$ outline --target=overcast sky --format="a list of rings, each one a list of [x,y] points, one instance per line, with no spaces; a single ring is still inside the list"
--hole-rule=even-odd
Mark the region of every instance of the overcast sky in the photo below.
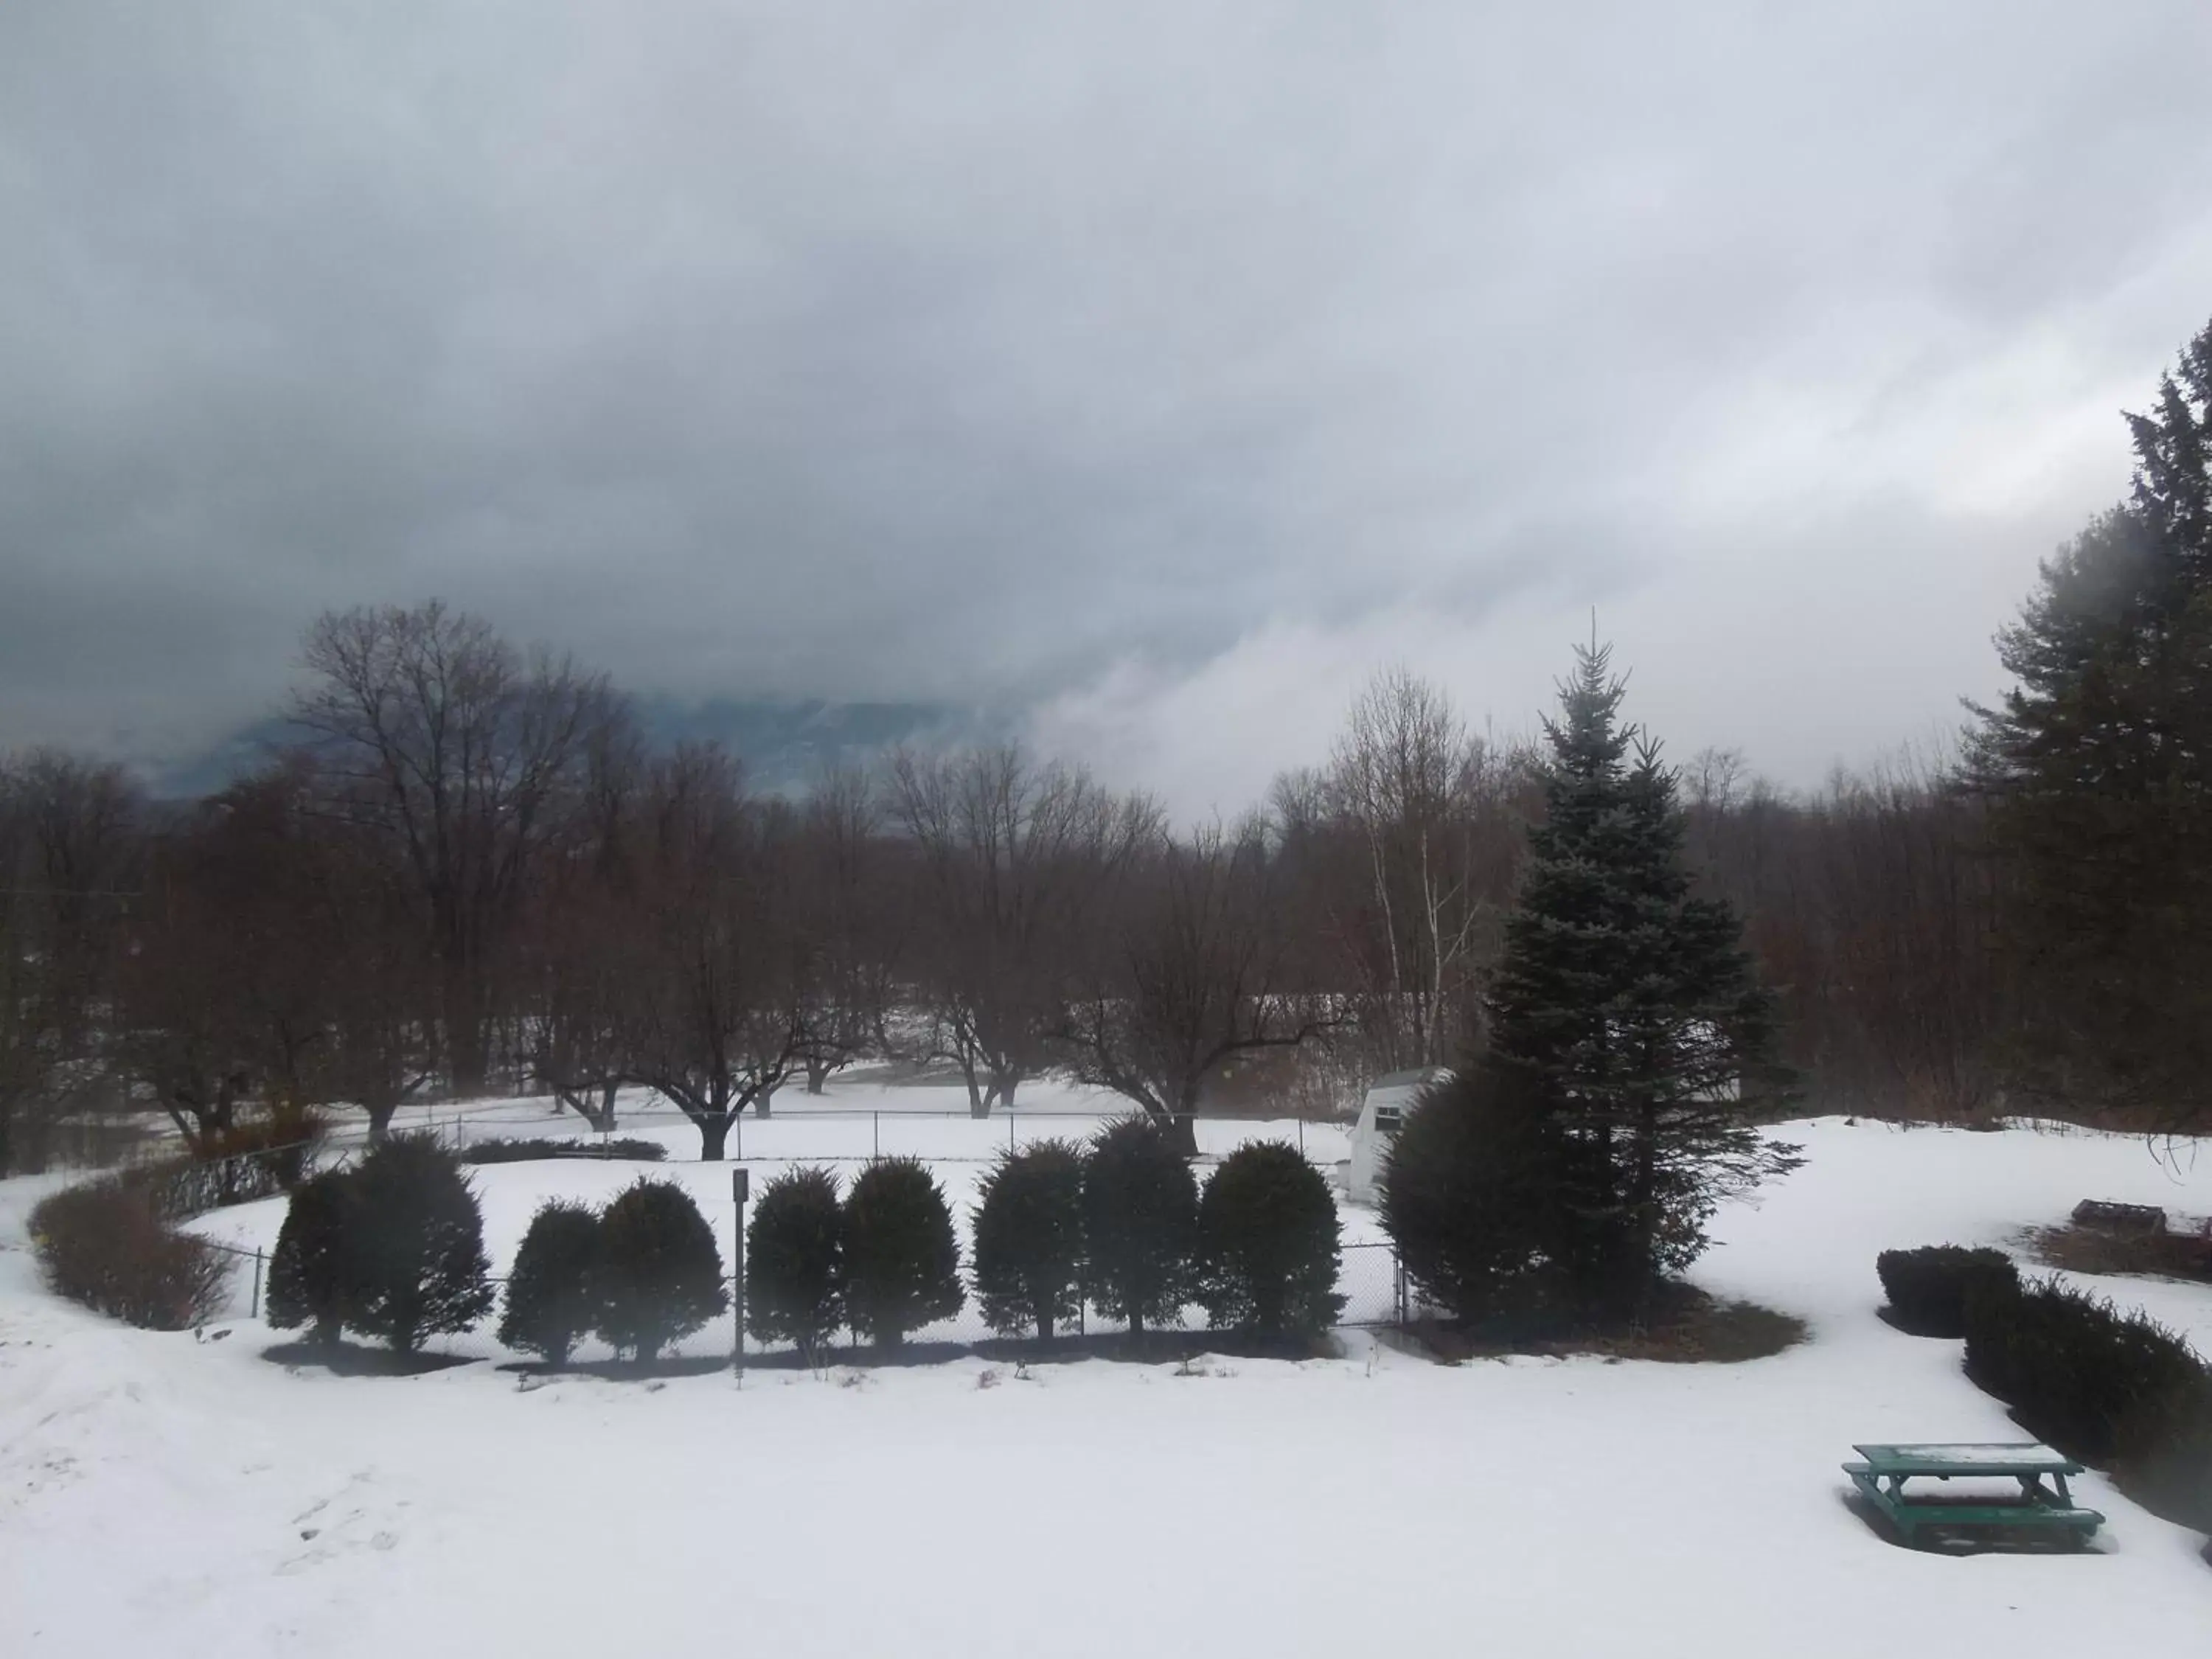
[[[1190,808],[1243,805],[1279,766],[1320,757],[1352,691],[1379,665],[1409,663],[1504,731],[1528,726],[1595,606],[1646,718],[1678,752],[1729,744],[1791,784],[1933,732],[1999,682],[1988,643],[2053,546],[2125,483],[2122,422],[2212,306],[2212,6],[2204,0],[1895,0],[1483,4],[774,4],[11,0],[0,7],[0,744],[54,740],[144,757],[194,750],[266,711],[289,678],[301,627],[322,607],[441,596],[585,657],[645,692],[943,702],[1020,711],[1041,741]]]

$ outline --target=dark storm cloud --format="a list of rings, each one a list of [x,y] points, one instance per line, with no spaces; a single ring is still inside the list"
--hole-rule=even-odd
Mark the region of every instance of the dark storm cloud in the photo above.
[[[1987,636],[2050,544],[2121,483],[2125,458],[2113,416],[2212,307],[2212,125],[2202,94],[2212,17],[2202,3],[1510,7],[1296,6],[118,5],[33,0],[0,9],[0,743],[49,737],[143,752],[200,741],[262,711],[283,683],[299,627],[321,606],[441,595],[602,663],[641,690],[1012,704],[1106,764],[1182,746],[1187,794],[1306,752],[1364,663],[1404,655],[1508,720],[1540,699],[1574,614],[1597,603],[1685,740],[1749,743],[1767,764],[1804,777],[1985,687]],[[1282,729],[1291,681],[1311,718]]]

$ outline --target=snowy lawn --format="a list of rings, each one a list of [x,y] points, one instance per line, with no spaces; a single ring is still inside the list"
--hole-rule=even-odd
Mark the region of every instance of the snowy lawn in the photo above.
[[[1731,1367],[1525,1359],[1440,1368],[1348,1334],[1340,1361],[1210,1363],[1196,1375],[1095,1360],[1012,1373],[972,1359],[908,1370],[679,1376],[653,1385],[572,1377],[528,1389],[485,1360],[404,1380],[291,1373],[258,1357],[272,1334],[241,1319],[222,1342],[129,1331],[54,1301],[36,1286],[21,1218],[49,1181],[0,1184],[0,1653],[352,1656],[667,1651],[928,1655],[1340,1654],[1369,1650],[1505,1655],[1865,1656],[1905,1641],[1933,1651],[2194,1653],[2212,1630],[2212,1581],[2193,1535],[2148,1516],[2093,1475],[2075,1489],[2112,1523],[2086,1557],[1911,1554],[1878,1540],[1843,1503],[1850,1443],[2026,1438],[1959,1373],[1959,1344],[1900,1335],[1877,1320],[1876,1250],[1928,1242],[2001,1244],[2089,1195],[2212,1211],[2212,1152],[2175,1172],[2130,1139],[1910,1131],[1826,1121],[1792,1127],[1811,1161],[1758,1208],[1729,1211],[1699,1282],[1808,1317],[1813,1340],[1775,1358]],[[478,1171],[499,1267],[540,1191],[607,1192],[631,1171],[564,1163]],[[2212,1350],[2212,1290],[2113,1279],[2098,1287],[2149,1308]],[[727,1170],[674,1165],[726,1232]],[[275,1206],[206,1218],[206,1230],[238,1239],[273,1236]],[[823,1134],[790,1110],[746,1139]],[[983,1165],[939,1166],[957,1200]],[[905,1146],[990,1129],[946,1121]]]

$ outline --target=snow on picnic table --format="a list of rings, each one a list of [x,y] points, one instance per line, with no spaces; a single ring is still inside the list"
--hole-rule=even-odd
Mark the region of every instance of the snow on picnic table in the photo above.
[[[1886,1544],[1844,1504],[1852,1443],[2019,1439],[2002,1408],[1960,1375],[1958,1343],[1905,1337],[1877,1319],[1876,1250],[1920,1243],[2003,1243],[2087,1195],[2212,1207],[2212,1159],[2164,1166],[2137,1141],[2091,1136],[1899,1131],[1831,1120],[1789,1127],[1810,1161],[1757,1206],[1725,1210],[1700,1282],[1805,1316],[1812,1340],[1778,1358],[1732,1367],[1526,1359],[1437,1367],[1349,1333],[1341,1360],[1158,1366],[1090,1361],[1013,1370],[969,1359],[908,1369],[678,1376],[650,1385],[577,1376],[530,1388],[484,1359],[404,1380],[292,1372],[258,1358],[273,1334],[241,1319],[220,1342],[125,1330],[44,1295],[22,1247],[21,1215],[48,1182],[0,1182],[0,1654],[245,1656],[738,1651],[797,1655],[1293,1655],[1443,1649],[1533,1659],[1619,1651],[1712,1659],[1863,1656],[1901,1632],[1935,1650],[2195,1652],[2212,1629],[2212,1582],[2193,1535],[2149,1516],[2090,1474],[2076,1495],[2112,1518],[2094,1553],[1952,1559]],[[479,1170],[497,1256],[540,1191],[611,1191],[635,1169],[561,1163]],[[2212,1349],[2212,1291],[2164,1282],[2105,1279],[2098,1288],[2154,1311]],[[679,1176],[727,1221],[727,1170],[675,1164]],[[219,1222],[271,1228],[272,1206]]]
[[[2013,1443],[1856,1444],[1853,1449],[1885,1467],[1893,1463],[2005,1470],[2034,1465],[2066,1463],[2071,1461],[2051,1447],[2034,1442]]]

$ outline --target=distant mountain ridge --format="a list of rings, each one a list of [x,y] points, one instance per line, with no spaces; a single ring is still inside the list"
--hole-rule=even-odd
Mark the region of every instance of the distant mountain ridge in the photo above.
[[[902,744],[931,750],[1003,740],[1013,733],[1011,720],[983,710],[922,702],[834,702],[824,700],[713,699],[696,702],[652,696],[634,700],[641,725],[657,746],[685,742],[718,742],[743,763],[753,788],[777,795],[801,793],[825,765],[867,763]],[[252,770],[295,737],[293,726],[279,716],[247,725],[197,756],[142,768],[146,787],[156,799],[189,800],[215,793]]]

